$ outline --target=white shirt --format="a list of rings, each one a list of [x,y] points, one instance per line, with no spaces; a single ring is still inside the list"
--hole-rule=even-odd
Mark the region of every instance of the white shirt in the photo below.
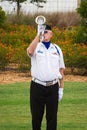
[[[58,55],[57,49],[56,49],[54,44],[50,44],[50,47],[47,49],[44,45],[44,44],[40,42],[40,44],[39,42],[32,57],[31,58],[31,76],[38,79],[42,81],[51,81],[59,78],[60,76],[61,78],[61,75],[59,71],[60,68],[65,68],[63,57],[63,55],[61,49],[60,50],[59,46],[57,46],[59,53]]]

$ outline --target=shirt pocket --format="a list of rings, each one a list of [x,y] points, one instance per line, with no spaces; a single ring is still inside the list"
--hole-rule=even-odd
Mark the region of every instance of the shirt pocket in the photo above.
[[[50,55],[51,63],[52,67],[54,67],[58,69],[59,65],[59,56],[54,54],[52,54]]]
[[[39,65],[45,62],[45,54],[43,53],[37,53],[36,58],[37,61]]]

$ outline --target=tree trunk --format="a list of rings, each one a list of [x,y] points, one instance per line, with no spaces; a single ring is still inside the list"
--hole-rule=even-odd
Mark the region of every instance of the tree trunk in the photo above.
[[[17,0],[17,16],[19,16],[20,12],[20,0]]]
[[[77,7],[79,7],[81,2],[81,0],[77,0]]]

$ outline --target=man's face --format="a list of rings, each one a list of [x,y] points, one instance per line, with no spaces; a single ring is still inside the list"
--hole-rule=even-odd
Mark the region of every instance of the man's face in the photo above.
[[[50,41],[50,40],[52,36],[52,31],[50,30],[45,30],[44,33],[44,42],[46,42]]]

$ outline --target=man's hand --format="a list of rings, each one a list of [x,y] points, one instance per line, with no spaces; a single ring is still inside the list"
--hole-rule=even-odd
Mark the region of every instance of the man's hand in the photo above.
[[[39,25],[38,24],[37,33],[40,37],[40,41],[43,41],[44,37],[45,25]]]
[[[38,25],[37,32],[38,35],[43,35],[44,33],[44,29],[45,31],[44,25]]]
[[[59,88],[59,97],[58,98],[59,102],[62,100],[63,96],[63,88]]]

